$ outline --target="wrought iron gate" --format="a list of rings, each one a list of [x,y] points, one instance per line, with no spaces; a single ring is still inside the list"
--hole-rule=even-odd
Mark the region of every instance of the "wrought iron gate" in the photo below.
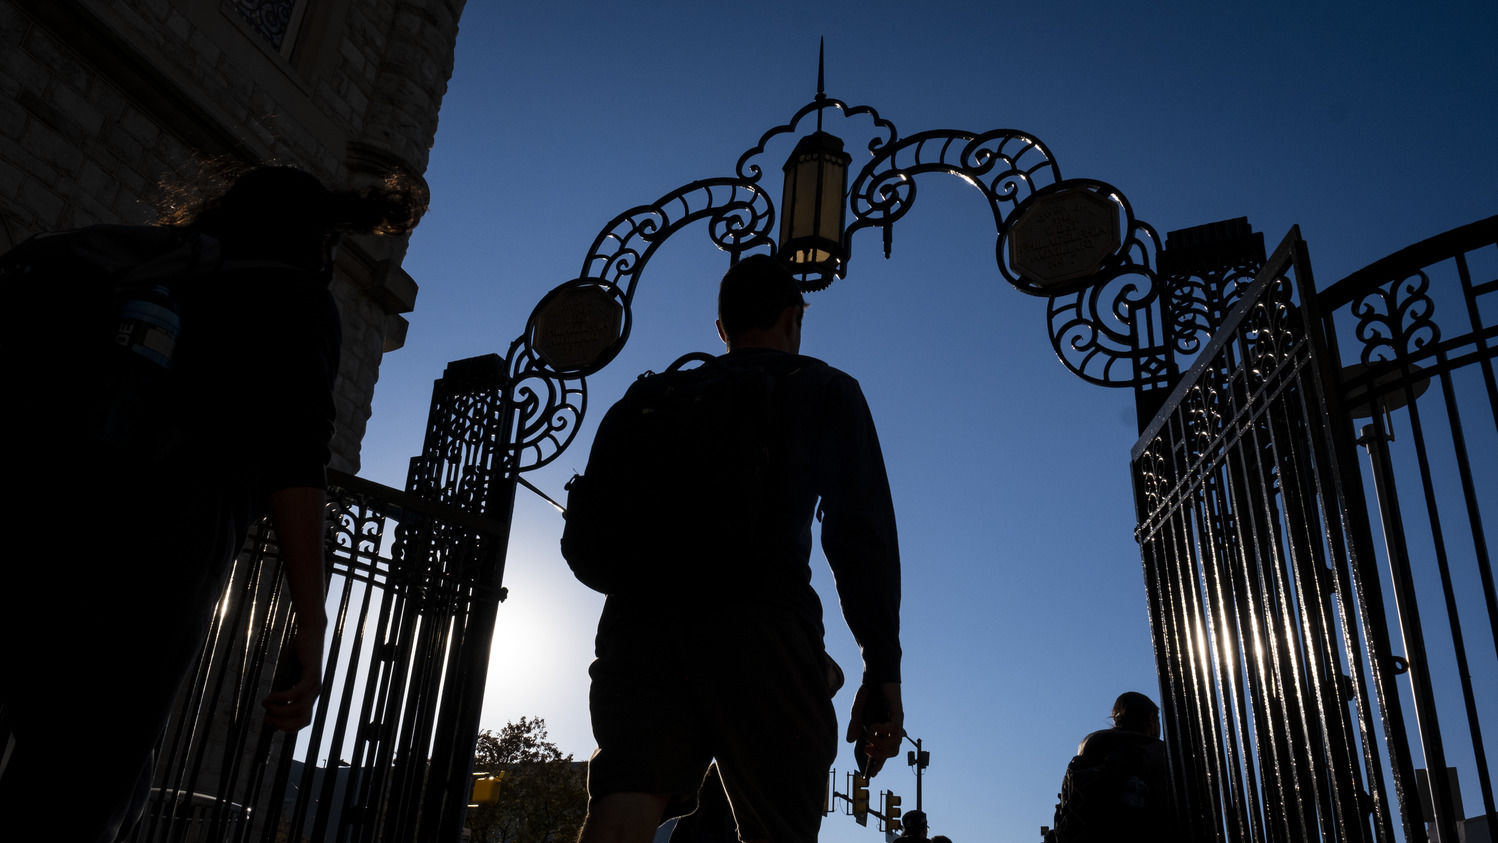
[[[423,456],[413,459],[405,493],[345,474],[329,478],[329,634],[323,690],[312,725],[295,736],[272,732],[263,725],[259,701],[268,691],[279,654],[289,643],[289,600],[282,592],[278,551],[272,534],[262,523],[237,559],[203,652],[165,736],[151,798],[134,841],[368,841],[460,839],[496,607],[505,594],[500,586],[514,490],[513,460],[503,448],[507,412],[501,359],[492,356],[451,363],[435,388]]]
[[[1143,433],[1132,454],[1140,542],[1176,793],[1193,841],[1387,841],[1431,838],[1453,843],[1465,816],[1457,786],[1478,797],[1489,830],[1495,819],[1488,753],[1498,721],[1498,610],[1489,545],[1498,497],[1498,247],[1497,216],[1412,246],[1317,293],[1299,231],[1293,231],[1270,258]],[[1468,834],[1479,833],[1481,818],[1464,824]],[[1441,773],[1420,777],[1417,766]]]

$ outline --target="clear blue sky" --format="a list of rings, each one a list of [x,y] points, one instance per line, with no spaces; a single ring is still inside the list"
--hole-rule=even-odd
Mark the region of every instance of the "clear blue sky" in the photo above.
[[[1271,247],[1298,222],[1323,286],[1403,245],[1497,212],[1498,11],[1492,3],[1024,4],[936,2],[708,3],[470,2],[464,14],[454,70],[428,172],[434,201],[405,262],[422,287],[405,349],[386,357],[363,452],[364,475],[398,487],[420,446],[431,385],[449,360],[508,349],[540,296],[577,274],[592,239],[613,216],[695,179],[731,175],[738,156],[815,94],[817,39],[827,38],[827,94],[876,108],[906,135],[926,129],[1023,129],[1047,143],[1065,175],[1110,181],[1159,232],[1245,215]],[[1128,452],[1135,439],[1131,394],[1087,385],[1059,365],[1045,335],[1044,302],[1011,289],[994,266],[994,225],[980,194],[953,178],[931,176],[894,234],[894,258],[881,258],[877,233],[858,234],[848,277],[813,298],[803,348],[860,378],[878,423],[901,523],[907,728],[932,754],[923,789],[932,829],[961,843],[1033,841],[1050,815],[1065,764],[1083,734],[1104,726],[1113,696],[1132,688],[1157,697],[1128,480]],[[483,725],[494,729],[524,714],[544,717],[561,749],[583,759],[591,751],[586,674],[600,598],[572,580],[557,550],[560,515],[525,490],[520,491]],[[728,264],[700,224],[673,236],[646,267],[635,302],[633,335],[622,356],[589,382],[589,414],[571,450],[529,479],[553,495],[583,466],[596,422],[634,376],[691,349],[717,350],[712,324],[716,280]],[[820,560],[814,560],[828,611],[828,650],[855,676],[859,660]],[[836,814],[824,822],[823,841],[876,843],[880,835]],[[915,805],[915,776],[897,762],[875,781]],[[828,125],[859,152],[867,124]],[[765,184],[778,196],[780,152]]]

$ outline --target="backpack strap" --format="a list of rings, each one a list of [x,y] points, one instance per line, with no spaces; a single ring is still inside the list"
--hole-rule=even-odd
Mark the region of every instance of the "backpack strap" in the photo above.
[[[664,371],[671,372],[680,371],[692,362],[697,362],[703,365],[714,365],[720,362],[718,357],[707,352],[698,351],[685,354],[675,360]]]

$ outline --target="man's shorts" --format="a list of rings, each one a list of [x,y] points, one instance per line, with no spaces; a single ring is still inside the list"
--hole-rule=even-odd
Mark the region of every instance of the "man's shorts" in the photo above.
[[[836,725],[821,634],[793,616],[765,610],[728,609],[696,623],[652,613],[626,613],[611,605],[600,625],[590,700],[597,748],[589,763],[589,792],[592,799],[621,791],[669,795],[668,817],[690,813],[710,762],[716,760],[743,839],[768,839],[780,843],[816,840],[829,770],[836,752]]]

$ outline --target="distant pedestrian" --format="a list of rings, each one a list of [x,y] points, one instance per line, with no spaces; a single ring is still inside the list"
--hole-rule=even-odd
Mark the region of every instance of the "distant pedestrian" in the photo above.
[[[1171,798],[1167,757],[1161,740],[1158,708],[1146,695],[1128,691],[1117,698],[1112,711],[1113,728],[1094,732],[1085,737],[1067,768],[1047,843],[1172,843],[1178,839]]]
[[[328,191],[314,176],[287,166],[252,169],[182,225],[96,227],[32,238],[0,258],[0,290],[23,317],[0,337],[0,360],[11,395],[4,430],[10,497],[2,516],[8,556],[0,570],[0,739],[12,741],[0,772],[0,839],[20,839],[17,832],[84,843],[106,843],[127,832],[146,801],[156,744],[202,641],[231,564],[257,517],[271,515],[298,629],[280,672],[287,679],[262,701],[267,725],[292,732],[309,723],[320,688],[325,630],[323,545],[326,467],[334,421],[332,392],[340,346],[340,320],[328,286],[340,232],[407,231],[415,217],[401,196]]]
[[[905,813],[902,819],[902,833],[895,841],[895,843],[925,843],[929,829],[927,817],[923,811],[916,809]]]

